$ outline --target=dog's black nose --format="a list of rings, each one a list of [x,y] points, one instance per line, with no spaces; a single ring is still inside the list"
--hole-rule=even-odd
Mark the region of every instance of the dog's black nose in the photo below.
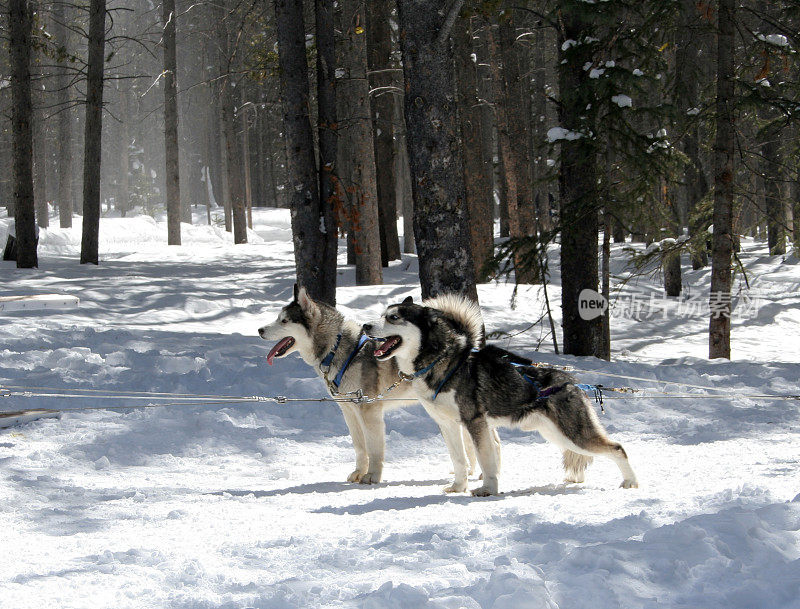
[[[264,335],[264,330],[263,328],[259,328],[258,331],[259,334],[263,339]]]
[[[363,324],[362,327],[362,332],[368,336],[372,336],[373,325],[371,324]]]

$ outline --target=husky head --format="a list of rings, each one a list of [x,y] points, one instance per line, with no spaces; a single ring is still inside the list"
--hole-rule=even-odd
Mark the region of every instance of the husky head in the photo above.
[[[363,330],[368,335],[382,339],[374,351],[374,356],[379,360],[386,360],[396,356],[399,361],[413,361],[421,348],[423,333],[432,326],[430,316],[424,307],[413,303],[412,297],[408,297],[402,303],[389,306],[384,314],[378,321],[364,325]]]
[[[369,335],[383,338],[373,353],[379,361],[395,357],[401,370],[408,373],[438,357],[454,355],[464,349],[483,346],[483,324],[478,306],[470,300],[457,295],[448,294],[424,301],[422,305],[414,304],[410,296],[401,303],[389,306],[380,321],[364,325],[364,331]]]
[[[310,298],[304,288],[299,288],[295,283],[294,290],[294,297],[291,303],[283,307],[274,322],[259,328],[258,333],[264,340],[278,340],[267,355],[268,364],[272,366],[274,358],[283,358],[296,350],[306,362],[313,365],[333,343],[343,320],[342,315],[334,308]]]

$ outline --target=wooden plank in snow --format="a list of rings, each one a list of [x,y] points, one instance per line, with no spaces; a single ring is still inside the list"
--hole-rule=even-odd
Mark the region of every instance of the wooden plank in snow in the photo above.
[[[55,418],[60,417],[60,412],[55,410],[45,409],[32,409],[28,410],[5,412],[0,412],[0,428],[5,428],[17,425],[21,425],[42,418]]]
[[[0,296],[0,312],[31,310],[54,309],[73,307],[78,305],[79,301],[79,297],[57,294],[42,294],[40,295],[14,296]]]

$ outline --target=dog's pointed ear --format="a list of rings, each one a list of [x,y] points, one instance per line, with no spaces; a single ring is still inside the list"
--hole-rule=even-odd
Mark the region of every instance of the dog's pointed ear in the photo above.
[[[294,302],[297,302],[298,300],[298,296],[299,288],[297,283],[295,283],[294,286],[293,290],[293,294]]]
[[[318,310],[317,304],[308,296],[306,289],[303,287],[298,290],[297,294],[296,299],[301,308],[306,314],[310,316],[317,312]]]
[[[407,296],[402,302],[402,304],[411,304],[413,303],[413,299],[411,296]]]

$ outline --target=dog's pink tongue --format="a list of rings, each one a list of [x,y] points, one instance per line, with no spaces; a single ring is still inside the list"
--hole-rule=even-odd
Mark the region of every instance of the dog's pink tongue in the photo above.
[[[373,356],[378,357],[382,356],[396,343],[396,338],[392,337],[387,339],[375,350]]]
[[[267,356],[268,365],[273,365],[273,360],[276,354],[286,347],[289,342],[293,340],[291,337],[285,337],[278,342],[270,351]]]

